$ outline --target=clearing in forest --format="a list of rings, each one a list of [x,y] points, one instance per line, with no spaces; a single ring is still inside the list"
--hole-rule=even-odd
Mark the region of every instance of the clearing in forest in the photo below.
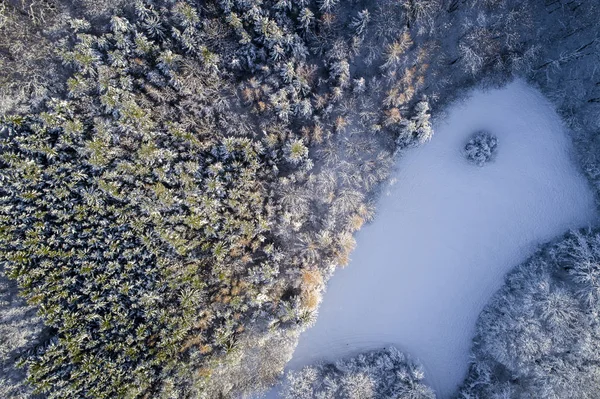
[[[399,159],[395,176],[396,184],[390,186],[379,201],[375,221],[361,230],[357,237],[357,247],[347,268],[338,271],[330,281],[315,326],[304,333],[288,367],[294,369],[318,361],[330,361],[362,351],[392,344],[424,364],[427,381],[442,399],[449,397],[461,382],[467,370],[472,336],[478,315],[492,294],[502,285],[504,274],[532,254],[537,246],[569,230],[593,223],[596,217],[594,198],[586,181],[572,161],[572,151],[565,127],[549,102],[538,92],[521,81],[516,81],[501,89],[474,91],[468,98],[449,107],[446,114],[434,124],[435,134],[431,142],[419,148],[407,150]],[[498,139],[493,158],[481,166],[466,160],[464,147],[475,132],[484,131]]]

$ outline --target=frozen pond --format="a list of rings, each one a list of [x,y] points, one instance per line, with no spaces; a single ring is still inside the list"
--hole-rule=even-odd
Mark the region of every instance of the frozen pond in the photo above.
[[[357,247],[347,268],[338,270],[330,282],[315,326],[304,333],[288,367],[293,369],[321,360],[332,360],[361,351],[393,344],[424,364],[428,382],[442,399],[449,398],[466,373],[472,336],[478,315],[492,294],[502,283],[504,274],[532,254],[537,244],[546,242],[572,228],[586,226],[596,220],[595,206],[590,187],[571,161],[571,147],[561,121],[549,103],[535,90],[519,80],[500,90],[476,91],[466,100],[450,107],[445,118],[434,125],[435,134],[431,142],[419,148],[407,151],[397,163],[396,182],[380,199],[374,223],[363,228],[357,236]],[[482,128],[499,138],[496,160],[481,167],[468,163],[461,152],[471,134]],[[268,397],[278,397],[273,391]]]

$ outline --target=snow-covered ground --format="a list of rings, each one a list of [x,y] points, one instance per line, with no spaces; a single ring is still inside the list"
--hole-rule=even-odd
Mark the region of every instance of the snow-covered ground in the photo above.
[[[586,182],[571,160],[571,148],[563,124],[549,103],[536,90],[517,80],[501,90],[476,91],[467,99],[450,107],[446,116],[434,124],[435,134],[431,142],[419,148],[406,151],[397,164],[396,182],[380,200],[375,221],[361,230],[357,237],[357,248],[348,267],[338,271],[330,281],[315,326],[304,333],[288,367],[293,369],[321,360],[329,361],[361,351],[393,344],[424,364],[428,382],[442,399],[449,398],[466,373],[472,336],[478,315],[492,294],[502,284],[505,273],[532,254],[537,244],[546,242],[570,229],[596,223],[594,198]],[[468,163],[461,152],[470,135],[483,128],[498,137],[498,149],[495,161],[481,167]],[[268,397],[278,397],[274,390]]]

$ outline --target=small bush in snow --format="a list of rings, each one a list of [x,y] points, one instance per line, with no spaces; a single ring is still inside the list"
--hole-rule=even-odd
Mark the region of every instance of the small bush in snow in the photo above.
[[[481,166],[492,160],[495,155],[497,148],[497,138],[494,136],[484,131],[480,131],[472,135],[471,138],[464,148],[465,155],[468,160],[476,165]]]

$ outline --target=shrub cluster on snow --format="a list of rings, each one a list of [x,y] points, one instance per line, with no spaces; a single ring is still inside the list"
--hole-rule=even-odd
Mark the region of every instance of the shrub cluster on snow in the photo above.
[[[492,160],[496,153],[497,149],[498,141],[496,137],[485,131],[474,133],[465,146],[464,151],[467,160],[481,167]]]
[[[333,364],[323,364],[306,367],[299,371],[292,371],[287,374],[282,389],[282,399],[381,399],[385,398],[404,399],[435,399],[435,393],[423,383],[424,373],[420,366],[414,363],[392,346],[381,350],[364,353],[352,358],[340,360]]]

